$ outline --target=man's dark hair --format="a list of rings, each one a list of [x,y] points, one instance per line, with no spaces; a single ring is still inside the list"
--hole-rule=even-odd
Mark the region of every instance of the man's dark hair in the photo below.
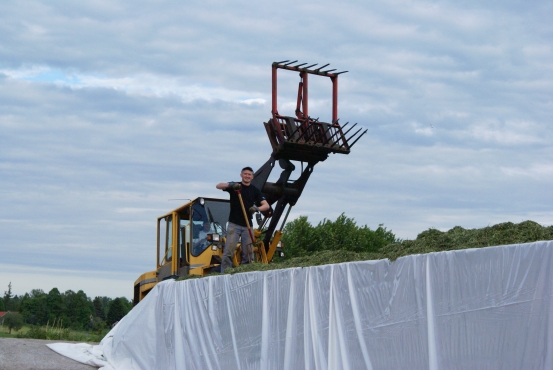
[[[252,172],[252,173],[254,172],[252,168],[248,166],[246,167],[245,167],[240,171],[242,172],[246,170],[248,170]]]

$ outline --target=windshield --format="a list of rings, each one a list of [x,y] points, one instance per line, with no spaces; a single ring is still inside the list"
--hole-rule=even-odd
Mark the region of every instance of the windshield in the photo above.
[[[204,223],[210,223],[210,233],[217,233],[223,235],[227,234],[225,229],[230,209],[230,205],[228,201],[223,201],[205,200],[203,207],[198,201],[193,206],[193,224],[204,228]],[[207,225],[205,227],[207,230]]]

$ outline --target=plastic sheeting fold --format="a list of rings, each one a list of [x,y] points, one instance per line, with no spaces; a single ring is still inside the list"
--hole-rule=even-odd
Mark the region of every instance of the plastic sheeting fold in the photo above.
[[[182,281],[166,281],[160,284],[116,326],[92,352],[101,352],[109,364],[104,369],[324,369],[553,369],[553,241],[525,244],[453,251],[403,257],[393,262],[386,260],[356,262],[312,267],[218,276]],[[72,349],[61,349],[60,353],[71,356]]]

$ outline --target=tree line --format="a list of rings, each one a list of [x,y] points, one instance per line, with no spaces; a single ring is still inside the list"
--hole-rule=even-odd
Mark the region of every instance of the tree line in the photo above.
[[[32,325],[51,325],[55,322],[64,327],[80,330],[88,330],[92,329],[99,330],[109,326],[118,321],[132,309],[132,302],[124,297],[113,298],[97,296],[93,299],[89,298],[81,289],[77,292],[70,290],[61,293],[56,287],[46,293],[41,289],[34,289],[22,296],[12,295],[11,281],[0,302],[0,311],[17,312],[24,323]]]

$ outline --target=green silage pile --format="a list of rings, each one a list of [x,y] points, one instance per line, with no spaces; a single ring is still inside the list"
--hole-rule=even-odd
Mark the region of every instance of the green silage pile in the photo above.
[[[408,255],[443,251],[504,245],[525,243],[546,240],[553,240],[553,226],[544,227],[533,221],[525,221],[518,224],[507,222],[479,229],[467,229],[457,226],[445,232],[434,229],[427,230],[419,234],[415,240],[406,240],[399,243],[392,243],[381,249],[382,258],[388,258],[394,260],[400,257]]]
[[[359,253],[342,250],[335,251],[329,250],[322,251],[311,255],[276,261],[268,265],[257,263],[237,267],[227,272],[234,273],[254,271],[262,271],[294,267],[305,267],[354,261],[387,259],[394,260],[403,256],[425,253],[503,245],[525,243],[544,240],[553,240],[553,226],[544,227],[533,221],[525,221],[518,224],[507,222],[479,229],[467,229],[457,226],[445,232],[434,229],[427,230],[419,234],[415,240],[407,240],[389,244],[381,248],[376,252],[365,252]]]
[[[546,240],[553,240],[553,226],[546,227],[532,221],[525,221],[518,224],[507,222],[479,229],[467,229],[457,226],[445,232],[434,229],[429,229],[419,234],[415,240],[405,240],[389,244],[374,252],[354,252],[346,250],[322,250],[305,256],[286,259],[275,258],[271,264],[254,263],[227,270],[228,274],[257,271],[263,271],[296,267],[306,267],[356,261],[388,259],[392,260],[412,254],[420,254],[443,251],[525,243]],[[178,279],[183,280],[198,277],[189,275]],[[217,272],[209,275],[218,275]]]

